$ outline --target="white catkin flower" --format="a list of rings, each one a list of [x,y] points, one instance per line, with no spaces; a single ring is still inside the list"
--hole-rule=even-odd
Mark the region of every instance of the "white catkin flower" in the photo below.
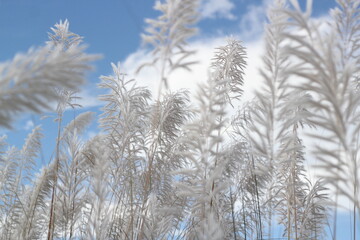
[[[156,19],[145,19],[148,26],[145,30],[146,33],[142,35],[143,42],[152,46],[153,61],[142,65],[138,69],[139,72],[144,66],[157,66],[161,74],[161,85],[164,84],[165,88],[168,89],[168,74],[179,68],[190,70],[190,66],[197,62],[187,60],[187,58],[196,52],[187,49],[187,40],[195,34],[197,33],[197,29],[192,26],[198,21],[199,15],[198,8],[199,0],[167,0],[163,3],[157,1],[154,8],[163,14]]]
[[[62,88],[70,90],[74,90],[84,83],[85,72],[91,69],[90,62],[98,58],[98,56],[84,53],[85,47],[76,43],[65,47],[66,41],[61,42],[57,42],[57,44],[49,44],[39,48],[31,49],[25,54],[17,54],[11,61],[0,64],[0,126],[11,127],[11,122],[13,122],[16,113],[27,112],[35,112],[39,113],[50,109],[53,102],[59,98],[54,89],[57,88]],[[64,33],[68,26],[59,25]]]

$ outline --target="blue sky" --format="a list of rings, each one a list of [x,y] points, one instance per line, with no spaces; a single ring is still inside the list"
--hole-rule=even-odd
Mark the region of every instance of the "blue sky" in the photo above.
[[[2,43],[0,47],[0,60],[7,60],[20,51],[26,51],[32,46],[40,45],[47,40],[47,33],[50,27],[60,20],[68,19],[71,24],[70,28],[74,32],[85,37],[85,41],[90,45],[89,51],[104,54],[103,60],[96,63],[97,69],[102,70],[110,62],[115,62],[123,59],[129,54],[137,49],[141,43],[140,34],[144,27],[143,19],[156,17],[158,13],[152,9],[154,1],[148,0],[109,0],[105,1],[87,0],[78,0],[74,1],[68,0],[61,1],[57,0],[0,0],[0,36]],[[204,6],[202,19],[199,24],[201,35],[228,34],[233,34],[241,31],[239,24],[247,11],[265,5],[261,0],[204,0],[208,2],[221,3],[217,4],[210,3],[209,5],[220,5],[217,9]],[[314,4],[314,15],[326,14],[330,6],[333,6],[333,1],[327,0],[316,0]],[[254,27],[247,21],[246,31]],[[257,16],[261,19],[265,16]]]
[[[26,52],[30,47],[43,45],[48,39],[47,34],[53,25],[61,20],[69,19],[70,25],[70,30],[84,37],[84,42],[89,46],[87,52],[102,54],[103,58],[94,63],[95,70],[89,73],[87,83],[83,88],[83,105],[88,108],[83,110],[97,111],[100,106],[95,96],[101,92],[96,87],[100,75],[106,75],[111,74],[110,63],[120,61],[124,66],[126,72],[131,74],[141,58],[147,58],[141,50],[141,40],[140,35],[145,26],[144,18],[155,18],[159,13],[153,9],[154,0],[108,0],[104,1],[92,0],[0,0],[0,38],[2,43],[0,47],[0,62],[11,59],[17,52]],[[203,0],[201,7],[201,18],[198,26],[200,31],[193,39],[194,46],[199,48],[199,56],[196,60],[202,61],[202,73],[197,69],[195,73],[197,79],[206,78],[206,61],[201,59],[210,58],[214,47],[223,44],[225,36],[234,35],[240,39],[249,50],[254,49],[254,55],[260,56],[262,47],[261,40],[267,5],[272,1],[266,0]],[[30,120],[38,124],[42,124],[45,129],[51,126],[49,122],[40,121],[37,115],[20,116],[15,124],[17,130],[8,132],[8,141],[19,146],[30,129],[31,124]],[[334,6],[334,1],[326,0],[316,0],[314,4],[314,16],[326,15],[330,7]],[[255,64],[249,63],[249,75],[256,74],[259,59],[252,57],[249,51],[250,60]],[[136,76],[141,84],[154,85],[152,78],[147,76],[145,80],[141,81],[142,76]],[[192,84],[181,87],[195,88]],[[149,75],[154,75],[154,73],[145,72]],[[183,78],[190,78],[186,74]]]
[[[60,20],[68,19],[70,23],[70,30],[84,37],[84,42],[89,46],[87,52],[102,54],[103,58],[94,63],[95,70],[88,74],[88,82],[82,89],[84,109],[68,112],[65,121],[70,121],[74,115],[84,111],[93,111],[99,113],[100,106],[95,96],[102,92],[95,87],[99,80],[99,76],[112,74],[110,63],[120,61],[124,67],[124,71],[131,76],[135,76],[141,85],[155,86],[156,73],[150,70],[146,71],[138,76],[133,75],[134,70],[141,60],[149,57],[142,47],[140,35],[145,26],[143,18],[155,18],[159,14],[152,8],[155,1],[149,0],[38,0],[0,0],[0,62],[11,59],[17,52],[26,52],[30,47],[43,45],[52,26]],[[266,18],[266,6],[272,1],[264,0],[203,0],[201,7],[202,16],[198,25],[200,33],[191,40],[190,46],[199,50],[195,60],[200,60],[200,64],[193,73],[178,73],[173,79],[183,83],[170,83],[175,87],[184,87],[195,88],[195,82],[206,78],[206,68],[214,48],[223,43],[226,36],[233,35],[243,41],[248,50],[249,64],[247,71],[245,90],[246,94],[259,86],[261,79],[258,74],[258,68],[261,64],[263,25]],[[41,121],[38,115],[31,114],[19,116],[12,131],[0,129],[0,134],[5,132],[8,136],[8,142],[20,147],[33,125],[41,124],[44,128],[45,138],[43,142],[43,155],[39,165],[48,163],[54,148],[56,122],[52,122],[52,117]],[[314,0],[313,11],[315,17],[326,17],[330,8],[336,5],[333,0]],[[89,131],[87,138],[98,131],[96,119]],[[341,233],[341,239],[349,239],[344,233],[348,230]],[[307,1],[299,0],[302,4]]]

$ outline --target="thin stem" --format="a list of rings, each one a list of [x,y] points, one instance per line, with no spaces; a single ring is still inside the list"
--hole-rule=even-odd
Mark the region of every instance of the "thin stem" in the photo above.
[[[258,187],[258,183],[256,174],[252,175],[254,176],[255,185],[256,195],[257,207],[258,211],[259,223],[259,228],[261,228],[257,231],[260,233],[260,239],[263,239],[262,230],[262,223],[261,216],[260,201]],[[255,165],[253,155],[251,155],[253,170],[255,170]]]
[[[246,218],[245,209],[244,196],[242,196],[243,214],[244,230],[244,240],[247,240],[247,229]]]
[[[231,205],[232,219],[233,230],[234,236],[234,240],[238,239],[236,237],[235,217],[234,212],[234,205],[232,193],[232,189],[230,185],[230,201]],[[245,240],[246,238],[246,232],[245,234]],[[246,225],[245,228],[246,230]]]
[[[52,190],[52,196],[50,208],[50,216],[48,230],[47,240],[52,240],[53,238],[54,229],[55,215],[55,204],[56,192],[58,176],[59,163],[60,143],[61,126],[62,122],[62,113],[59,113],[58,118],[58,135],[56,145],[55,167],[54,180]]]

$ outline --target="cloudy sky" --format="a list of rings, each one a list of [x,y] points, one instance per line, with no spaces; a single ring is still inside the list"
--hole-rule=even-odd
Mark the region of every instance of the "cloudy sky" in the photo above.
[[[142,45],[140,35],[145,27],[144,18],[157,18],[159,13],[153,9],[154,1],[150,0],[18,0],[0,0],[0,62],[12,59],[16,53],[25,52],[31,47],[43,45],[52,26],[61,20],[69,19],[70,25],[70,30],[84,37],[84,41],[88,46],[87,52],[92,53],[102,54],[102,58],[94,63],[95,70],[88,74],[88,80],[86,85],[82,87],[81,93],[83,109],[74,111],[69,111],[66,117],[69,122],[78,112],[87,111],[100,112],[101,104],[95,96],[102,93],[97,87],[99,76],[111,74],[110,62],[120,62],[124,72],[136,79],[139,85],[146,85],[156,94],[159,76],[154,69],[146,69],[136,76],[134,72],[140,64],[150,57]],[[251,98],[254,90],[260,87],[262,79],[257,72],[262,63],[261,58],[264,49],[262,40],[266,18],[266,8],[273,1],[269,0],[202,0],[200,9],[201,17],[198,26],[200,33],[189,41],[189,48],[197,50],[197,54],[193,58],[199,62],[190,73],[185,71],[179,71],[170,76],[170,89],[189,88],[193,93],[198,83],[207,80],[207,69],[215,48],[225,44],[227,37],[232,36],[242,41],[247,50],[248,58],[248,65],[246,71],[244,91],[244,100]],[[35,125],[42,125],[46,134],[42,159],[39,164],[48,164],[54,147],[55,131],[51,131],[57,126],[53,121],[53,115],[49,113],[50,117],[43,120],[37,115],[30,115],[20,116],[11,131],[0,129],[0,133],[7,133],[9,143],[21,146],[25,137]],[[330,8],[335,6],[335,1],[329,0],[314,0],[313,9],[314,18],[326,19]],[[86,137],[90,137],[99,131],[95,120]],[[306,1],[300,0],[303,8]]]
[[[146,85],[153,91],[153,95],[157,96],[159,74],[154,69],[148,68],[136,75],[134,73],[138,66],[151,57],[143,47],[140,35],[146,26],[143,19],[150,18],[155,18],[160,14],[153,9],[154,0],[108,0],[104,1],[94,0],[30,0],[0,0],[0,62],[12,59],[18,52],[26,52],[29,48],[43,45],[48,39],[48,33],[53,25],[61,20],[69,19],[70,25],[70,30],[84,37],[84,42],[90,47],[86,50],[90,53],[102,54],[102,58],[94,63],[95,70],[88,74],[87,84],[81,88],[81,103],[84,108],[75,112],[68,113],[69,120],[80,111],[92,111],[99,112],[102,103],[96,97],[103,92],[97,88],[100,76],[112,74],[110,63],[120,62],[123,72],[136,79],[139,85]],[[209,63],[216,47],[226,44],[226,38],[232,36],[242,41],[247,50],[248,58],[244,90],[244,100],[251,98],[254,90],[259,87],[262,80],[257,71],[262,63],[261,58],[263,47],[262,39],[266,20],[266,9],[272,0],[202,0],[200,8],[199,34],[192,38],[189,43],[189,49],[196,49],[198,53],[192,57],[198,64],[193,66],[193,72],[177,71],[169,78],[171,91],[181,88],[188,88],[194,93],[198,83],[206,80]],[[20,116],[14,125],[15,129],[10,132],[0,128],[0,132],[7,132],[9,142],[17,145],[21,145],[26,135],[34,125],[41,124],[51,140],[55,131],[50,131],[55,126],[50,117],[43,121],[36,115]],[[330,7],[334,7],[334,1],[326,0],[314,0],[313,15],[317,18],[326,18]],[[92,128],[89,132],[91,135],[98,131],[95,120]],[[45,149],[52,149],[50,141],[46,141]],[[46,150],[45,156],[48,160],[49,155]],[[303,4],[307,1],[299,1]]]

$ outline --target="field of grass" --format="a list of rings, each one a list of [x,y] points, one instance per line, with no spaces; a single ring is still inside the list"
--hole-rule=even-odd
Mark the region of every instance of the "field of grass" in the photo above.
[[[199,0],[167,0],[156,2],[155,7],[160,13],[158,19],[146,19],[147,27],[142,39],[152,52],[152,61],[137,65],[139,73],[147,68],[156,68],[159,72],[160,83],[157,95],[127,76],[119,64],[111,64],[113,74],[101,77],[98,87],[108,92],[98,98],[104,103],[101,116],[94,120],[94,113],[80,111],[71,122],[66,122],[63,117],[66,111],[79,107],[76,103],[78,87],[85,82],[85,74],[99,56],[85,53],[82,37],[70,31],[68,21],[60,22],[53,27],[47,43],[0,65],[0,128],[10,128],[20,114],[54,112],[56,136],[54,153],[48,164],[37,170],[36,162],[41,152],[41,140],[44,134],[40,126],[34,128],[20,149],[6,143],[6,136],[0,137],[0,240],[57,239],[188,239],[211,240],[234,239],[242,240],[277,239],[316,240],[325,239],[358,239],[360,201],[359,186],[359,172],[360,94],[359,89],[360,67],[360,0],[337,0],[337,7],[331,10],[331,17],[322,23],[311,19],[312,1],[308,0],[304,11],[297,0],[276,0],[268,10],[268,22],[265,28],[265,52],[261,69],[262,85],[256,90],[254,100],[243,101],[244,82],[249,81],[244,74],[247,63],[247,51],[240,40],[232,37],[214,51],[207,78],[193,96],[188,90],[170,91],[172,73],[179,69],[196,71],[196,63],[188,59],[197,52],[187,46],[187,41],[197,33],[198,10]],[[89,139],[84,138],[90,124],[97,120],[101,132]],[[310,179],[307,166],[311,163],[317,174],[316,180]],[[344,200],[350,205],[345,214],[340,205]],[[342,224],[346,217],[349,224]]]

